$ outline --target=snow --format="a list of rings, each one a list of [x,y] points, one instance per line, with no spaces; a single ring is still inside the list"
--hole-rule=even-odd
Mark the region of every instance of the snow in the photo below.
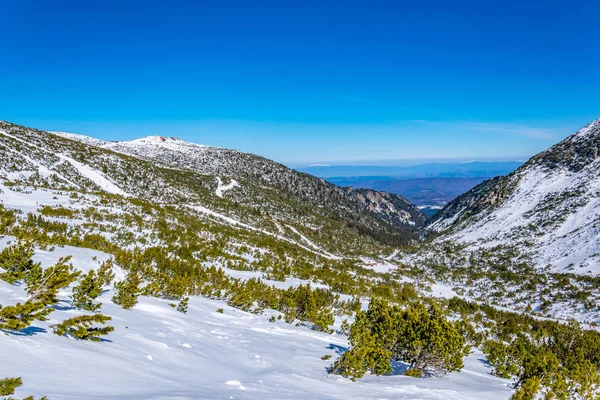
[[[573,137],[573,138],[580,139],[585,138],[595,132],[595,130],[598,130],[600,126],[600,119],[591,122],[577,132]]]
[[[597,252],[600,247],[600,196],[600,182],[597,178],[597,172],[600,168],[600,159],[597,159],[580,172],[574,173],[565,169],[547,170],[537,167],[531,168],[521,172],[517,186],[511,196],[496,209],[475,221],[470,221],[448,237],[460,242],[480,246],[490,247],[500,244],[515,244],[514,234],[520,230],[532,236],[530,224],[539,225],[546,221],[557,221],[557,227],[542,228],[544,235],[525,237],[536,245],[533,248],[538,266],[553,265],[553,271],[564,272],[573,265],[579,267],[569,272],[588,274],[600,274],[600,257]],[[561,210],[563,203],[547,211],[539,211],[549,198],[558,197],[574,189],[584,190],[582,195],[577,196],[577,201],[584,201],[583,205],[575,206],[565,201],[566,210]],[[431,227],[440,230],[451,225],[462,212],[462,210],[448,219],[438,221]]]
[[[436,205],[420,205],[416,207],[422,210],[423,209],[429,209],[434,210],[432,209],[439,210],[444,208],[444,206]]]
[[[166,300],[143,297],[132,310],[124,310],[110,302],[113,292],[111,288],[101,296],[104,314],[111,316],[115,331],[99,343],[80,341],[52,334],[51,325],[81,313],[68,304],[68,290],[60,294],[60,308],[51,315],[49,321],[35,323],[23,333],[0,335],[0,351],[3,361],[0,365],[0,376],[21,376],[25,384],[15,392],[18,397],[47,395],[51,399],[222,399],[307,398],[330,399],[356,398],[367,399],[395,398],[414,399],[507,399],[513,391],[508,387],[509,381],[492,376],[482,354],[477,351],[466,358],[464,371],[443,378],[419,379],[399,375],[404,369],[402,363],[395,366],[396,375],[378,377],[368,376],[356,382],[326,373],[325,369],[348,346],[346,337],[317,332],[281,321],[269,322],[266,316],[253,314],[234,309],[219,301],[196,297],[190,298],[188,314],[184,315],[169,306]],[[46,266],[66,253],[71,253],[76,267],[87,270],[100,264],[91,257],[105,258],[109,255],[78,248],[58,249],[38,255]],[[0,303],[6,305],[21,301],[26,295],[21,287],[0,282]],[[328,361],[320,360],[326,353],[333,357]],[[223,313],[215,312],[222,307]]]
[[[126,154],[132,154],[148,158],[152,158],[163,151],[166,150],[191,154],[204,151],[208,149],[216,149],[215,147],[183,141],[173,137],[155,136],[150,136],[129,141],[115,142],[108,142],[101,147]]]
[[[128,194],[100,173],[64,154],[56,154],[61,160],[69,163],[83,176],[93,182],[105,191],[110,193],[128,196]],[[22,154],[22,156],[32,163],[36,165],[40,174],[43,176],[47,176],[51,174],[55,174],[76,187],[79,185],[76,185],[49,168],[33,160]],[[48,153],[48,150],[47,150],[8,133],[4,130],[0,130],[0,133],[34,148],[41,150]]]
[[[227,222],[232,225],[237,226],[254,231],[260,232],[266,235],[275,237],[280,240],[284,240],[294,244],[306,250],[330,259],[341,259],[341,257],[333,255],[325,251],[321,248],[317,246],[305,237],[299,234],[296,229],[288,225],[288,227],[296,232],[305,242],[309,244],[310,248],[288,238],[273,233],[241,222],[235,219],[216,212],[200,205],[189,205],[188,207],[202,213],[209,215]]]
[[[58,136],[90,145],[95,146],[101,146],[106,144],[110,142],[108,142],[103,140],[88,136],[80,134],[64,132],[54,131],[48,131],[48,132]]]
[[[295,228],[293,226],[287,225],[287,227],[300,237],[300,238],[312,248],[324,254],[329,258],[334,259],[340,259],[340,257],[335,256],[327,252],[304,236]]]
[[[124,196],[129,196],[129,194],[124,191],[104,176],[99,172],[69,157],[63,154],[57,154],[57,156],[73,165],[81,175],[93,182],[103,190],[109,193],[116,194]]]
[[[224,185],[220,177],[216,177],[218,185],[217,190],[216,188],[215,194],[219,197],[223,198],[223,193],[234,188],[235,187],[239,186],[238,182],[233,179],[230,180],[230,183]]]

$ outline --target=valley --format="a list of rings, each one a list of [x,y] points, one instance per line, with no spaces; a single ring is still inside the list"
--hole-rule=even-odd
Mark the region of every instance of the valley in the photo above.
[[[9,362],[0,364],[0,376],[20,376],[24,382],[15,395],[70,399],[87,398],[159,399],[275,397],[461,399],[506,399],[536,385],[539,392],[583,399],[600,388],[600,378],[590,373],[599,363],[600,280],[599,181],[600,120],[595,121],[508,174],[479,182],[482,177],[461,178],[450,185],[458,191],[476,185],[454,199],[438,177],[410,183],[417,194],[423,185],[441,186],[447,203],[430,220],[410,198],[388,192],[405,181],[368,181],[369,188],[343,187],[252,154],[190,143],[169,137],[153,136],[126,142],[109,142],[80,135],[46,131],[0,122],[0,305],[0,349]],[[106,315],[113,330],[95,342],[78,338],[78,332],[55,334],[57,324],[78,316]],[[408,348],[419,340],[390,344],[387,331],[413,333],[407,323],[413,311],[425,318],[439,337],[422,336],[423,349]],[[82,290],[84,276],[92,283],[102,267],[110,268],[114,276],[102,282],[88,302],[100,311],[86,309],[72,297]],[[455,331],[455,348],[426,347]],[[64,271],[66,279],[55,282],[42,271]],[[437,359],[452,354],[453,364],[440,366]],[[435,361],[422,361],[417,354],[431,352]],[[78,372],[85,387],[71,379]],[[17,310],[25,304],[38,311]]]

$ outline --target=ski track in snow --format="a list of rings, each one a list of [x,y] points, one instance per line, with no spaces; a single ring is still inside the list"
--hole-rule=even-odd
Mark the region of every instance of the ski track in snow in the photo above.
[[[328,256],[329,258],[334,259],[340,259],[340,257],[335,256],[327,252],[320,247],[315,244],[307,238],[300,233],[297,229],[292,226],[288,225],[285,225],[290,229],[296,234],[300,236],[300,238],[312,248]]]
[[[97,185],[103,190],[109,193],[116,194],[124,196],[131,196],[121,189],[97,171],[63,154],[57,154],[57,156],[73,165],[78,171],[82,175]]]

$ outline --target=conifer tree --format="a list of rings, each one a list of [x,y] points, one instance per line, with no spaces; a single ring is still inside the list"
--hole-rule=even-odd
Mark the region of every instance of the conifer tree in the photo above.
[[[137,272],[133,272],[128,274],[125,280],[119,282],[114,285],[116,292],[112,299],[115,304],[119,305],[125,309],[130,309],[137,304],[137,300],[140,293],[140,288],[141,280]]]
[[[8,396],[14,394],[15,390],[23,384],[22,378],[18,377],[19,378],[0,378],[0,395],[6,400],[18,400],[13,397],[3,397]],[[35,400],[34,396],[28,396],[22,400]],[[42,400],[48,400],[46,396],[44,396],[39,399]]]
[[[43,302],[29,302],[19,303],[13,306],[0,307],[0,329],[5,330],[18,331],[29,327],[34,320],[45,321],[48,314],[49,314],[54,310],[51,308],[47,308]]]
[[[177,307],[177,311],[187,314],[188,308],[189,297],[185,297],[178,303]]]
[[[34,263],[32,259],[34,252],[32,244],[27,242],[19,242],[5,248],[0,252],[0,268],[6,272],[0,273],[0,278],[10,284],[13,284],[18,281],[24,280],[30,270],[35,266],[39,266],[39,263]]]
[[[93,324],[104,324],[112,319],[111,317],[100,314],[96,314],[92,315],[83,315],[68,319],[59,324],[52,326],[54,333],[60,336],[71,336],[77,339],[84,340],[99,341],[101,340],[100,336],[106,335],[114,330],[114,327],[110,326],[101,327],[93,326]]]
[[[75,270],[71,264],[67,264],[71,257],[61,257],[56,264],[43,271],[39,265],[34,266],[26,278],[26,290],[29,295],[28,301],[40,301],[46,305],[52,305],[58,303],[58,299],[56,296],[59,290],[66,287],[78,279],[81,272]]]
[[[0,396],[6,396],[14,394],[15,389],[23,384],[22,379],[23,378],[18,377],[16,378],[1,378],[0,381]]]
[[[370,302],[368,310],[358,312],[355,320],[350,329],[349,339],[351,348],[332,365],[331,372],[354,378],[361,378],[367,371],[379,375],[391,372],[391,360],[402,360],[410,365],[409,376],[420,376],[439,375],[452,371],[457,371],[462,368],[466,347],[457,325],[447,320],[440,309],[434,304],[427,306],[421,303],[412,303],[405,309],[395,306],[391,306],[382,300],[374,298]]]
[[[101,308],[101,304],[94,303],[95,299],[102,294],[102,289],[103,279],[99,278],[95,270],[90,270],[79,282],[79,284],[73,288],[73,292],[71,298],[75,306],[84,310],[93,312],[97,311]]]
[[[100,280],[102,286],[106,286],[110,285],[115,275],[113,269],[113,260],[109,259],[101,264],[97,272],[98,279]]]
[[[535,400],[541,384],[541,379],[537,377],[532,377],[534,378],[527,379],[520,388],[518,388],[516,392],[510,397],[510,400]]]

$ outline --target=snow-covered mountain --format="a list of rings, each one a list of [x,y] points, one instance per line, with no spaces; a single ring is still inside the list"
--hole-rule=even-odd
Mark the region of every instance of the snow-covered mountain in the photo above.
[[[52,133],[0,122],[0,333],[0,377],[18,377],[26,382],[15,394],[70,399],[88,398],[141,399],[250,398],[313,398],[506,399],[515,390],[507,377],[520,384],[530,365],[543,365],[549,354],[566,369],[577,372],[567,398],[584,399],[575,391],[588,386],[578,367],[596,365],[600,336],[592,331],[600,320],[600,279],[536,269],[529,262],[529,253],[569,246],[591,262],[598,237],[598,120],[562,143],[535,157],[512,175],[487,181],[443,210],[432,226],[467,246],[444,240],[425,240],[418,227],[424,222],[404,198],[372,190],[342,188],[254,155],[156,136],[127,142],[107,142],[74,134]],[[564,345],[586,359],[572,365]],[[561,325],[560,320],[572,317],[583,324]],[[497,356],[516,349],[516,359]],[[374,355],[378,368],[368,365]],[[537,340],[522,346],[535,333]]]
[[[434,216],[429,228],[436,231],[447,233],[442,237],[454,239],[460,242],[491,247],[498,244],[516,245],[521,251],[533,253],[535,262],[540,266],[551,265],[555,271],[568,271],[584,274],[600,274],[600,119],[590,123],[574,134],[543,152],[536,155],[513,173],[509,175],[488,180],[455,199]]]
[[[307,202],[332,211],[340,218],[347,220],[360,220],[361,225],[374,233],[389,230],[380,224],[359,216],[356,207],[397,228],[410,228],[423,226],[426,220],[425,214],[402,196],[368,189],[341,188],[321,179],[291,169],[283,165],[259,156],[234,150],[186,142],[173,137],[153,136],[122,142],[105,142],[85,136],[58,133],[62,136],[150,161],[169,167],[190,170],[205,175],[224,176],[234,179],[252,181],[263,187],[272,187],[284,196],[292,196],[294,201]]]
[[[305,237],[334,252],[361,247],[357,241],[368,242],[405,243],[416,238],[416,227],[423,225],[425,218],[417,208],[400,196],[372,191],[355,191],[330,184],[321,179],[297,172],[275,162],[253,155],[232,150],[194,144],[172,138],[150,137],[127,142],[107,142],[85,136],[61,132],[53,134],[4,122],[0,124],[0,179],[38,185],[90,191],[101,191],[140,198],[154,202],[197,205],[247,225],[279,235],[283,226],[293,226]],[[287,235],[299,237],[295,232],[288,230]]]
[[[110,398],[117,399],[278,398],[384,398],[400,396],[410,399],[477,399],[481,394],[490,399],[506,399],[513,391],[508,380],[492,376],[479,348],[465,358],[465,368],[442,379],[418,379],[403,375],[408,366],[395,361],[393,375],[367,377],[356,383],[326,370],[349,346],[344,320],[351,323],[355,312],[367,306],[370,296],[413,301],[419,296],[452,297],[452,288],[439,286],[430,292],[415,287],[413,278],[395,276],[394,248],[381,243],[419,225],[409,214],[410,206],[402,197],[374,191],[343,189],[256,156],[161,138],[146,138],[127,144],[140,153],[109,143],[73,135],[55,134],[0,122],[0,355],[0,378],[19,376],[25,384],[14,393],[19,397],[48,395],[50,399]],[[64,260],[75,271],[87,273],[110,261],[116,279],[105,284],[94,299],[100,310],[87,310],[74,301],[72,294],[85,277],[59,288],[55,301],[42,306],[52,314],[39,319],[28,318],[21,328],[5,325],[24,315],[12,313],[20,305],[34,305],[28,285],[41,283],[27,267],[40,262],[40,274]],[[74,318],[96,316],[100,311],[113,329],[104,341],[92,342],[56,332],[56,326]],[[23,259],[27,275],[15,281],[4,276],[13,268],[15,254]],[[114,296],[134,294],[136,303],[128,310]],[[140,283],[127,290],[118,285],[138,277]],[[385,220],[386,216],[405,220],[396,227]],[[31,246],[31,252],[10,249],[21,246]],[[178,308],[189,298],[185,313]]]

